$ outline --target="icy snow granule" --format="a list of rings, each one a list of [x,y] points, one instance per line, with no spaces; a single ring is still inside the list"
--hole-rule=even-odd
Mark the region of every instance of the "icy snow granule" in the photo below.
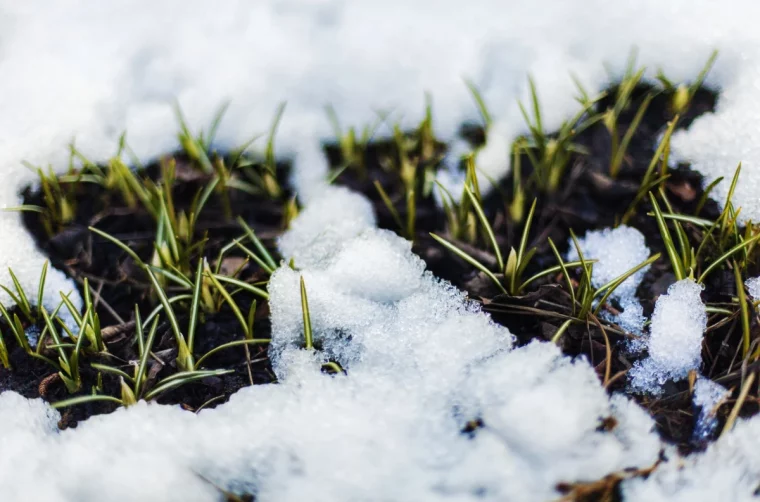
[[[600,287],[619,277],[643,262],[650,257],[650,252],[646,244],[644,236],[636,228],[621,225],[616,228],[590,231],[583,237],[578,239],[580,249],[585,259],[594,259],[598,261],[593,264],[592,279],[593,287]],[[623,282],[611,295],[615,298],[631,298],[635,296],[635,292],[649,267],[647,266],[637,272]],[[579,254],[572,240],[569,240],[569,248],[566,259],[570,261],[579,261]]]
[[[699,368],[701,361],[702,340],[707,321],[706,309],[700,297],[703,287],[690,279],[685,279],[675,283],[669,287],[667,294],[660,296],[657,300],[651,323],[651,331],[647,343],[649,358],[636,363],[630,374],[632,386],[637,390],[657,393],[661,385],[668,380],[677,380],[685,378],[690,370]]]
[[[760,277],[757,277],[748,279],[745,283],[745,287],[746,286],[750,296],[754,301],[760,301]]]
[[[693,403],[698,413],[693,433],[693,439],[699,443],[710,439],[718,426],[718,420],[716,416],[716,409],[719,404],[730,396],[730,392],[724,387],[708,378],[699,376],[694,387]]]

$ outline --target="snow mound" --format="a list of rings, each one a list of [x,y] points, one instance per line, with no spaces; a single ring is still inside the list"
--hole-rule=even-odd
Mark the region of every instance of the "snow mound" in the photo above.
[[[587,232],[585,236],[578,239],[580,250],[585,259],[594,259],[598,261],[593,266],[591,281],[594,287],[598,288],[616,279],[643,262],[650,257],[650,251],[646,244],[644,235],[635,228],[623,225],[617,227]],[[638,271],[620,284],[613,292],[611,298],[634,298],[636,290],[643,279],[649,266]],[[567,256],[568,261],[579,261],[579,254],[571,239]]]
[[[578,246],[584,258],[598,260],[593,265],[591,281],[594,288],[599,288],[621,276],[649,258],[650,251],[646,244],[644,235],[635,228],[623,225],[617,227],[587,232],[585,236],[578,239]],[[610,299],[619,301],[622,312],[615,316],[606,311],[602,313],[605,318],[616,323],[625,330],[640,336],[647,318],[643,317],[643,309],[636,297],[636,291],[650,266],[648,265],[626,279],[611,293]],[[580,257],[574,242],[570,239],[566,260],[577,261]]]
[[[661,295],[657,300],[651,322],[651,330],[647,343],[649,354],[648,358],[635,364],[630,373],[631,383],[634,389],[657,394],[662,384],[669,380],[679,380],[685,378],[690,370],[699,369],[702,361],[701,355],[703,334],[706,328],[707,318],[705,307],[700,297],[703,286],[690,279],[684,279],[671,285],[666,295]]]
[[[322,210],[341,197],[360,207],[361,197],[330,187],[302,213],[282,240],[294,254],[304,251],[323,235],[331,234],[331,248],[302,261],[299,271],[283,266],[273,275],[270,286],[273,342],[270,355],[279,383],[242,388],[224,406],[194,414],[175,407],[143,403],[83,422],[77,429],[57,432],[57,415],[39,400],[30,401],[8,391],[0,396],[0,467],[0,483],[10,491],[7,500],[219,500],[221,490],[252,493],[261,501],[436,500],[545,500],[558,497],[557,483],[595,480],[617,470],[654,464],[661,448],[651,417],[624,396],[609,397],[586,360],[565,358],[554,344],[536,342],[515,350],[509,330],[495,324],[458,290],[427,273],[407,241],[389,232],[370,227],[371,217],[347,229],[344,212]],[[299,278],[305,278],[316,350],[304,350]],[[346,374],[328,375],[321,370],[326,361],[339,362]],[[609,431],[599,425],[611,417],[617,425]],[[472,422],[481,424],[468,434],[463,432]]]
[[[633,479],[623,483],[623,497],[626,502],[672,502],[729,500],[738,502],[757,501],[757,488],[760,483],[760,420],[755,417],[748,420],[740,420],[730,432],[724,434],[703,453],[695,454],[685,458],[680,457],[674,452],[670,452],[667,459],[646,479]]]

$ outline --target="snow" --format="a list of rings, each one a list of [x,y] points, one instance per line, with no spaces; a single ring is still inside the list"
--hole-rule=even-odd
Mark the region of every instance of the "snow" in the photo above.
[[[747,420],[739,420],[733,429],[709,446],[705,453],[696,454],[683,458],[671,451],[667,459],[647,479],[639,478],[623,482],[623,497],[626,502],[673,502],[727,500],[740,502],[757,500],[757,488],[760,483],[760,421],[757,417]]]
[[[507,173],[510,141],[527,130],[516,104],[529,98],[526,76],[531,74],[537,85],[546,130],[552,130],[577,110],[571,73],[592,93],[622,74],[632,47],[638,47],[638,62],[649,69],[645,79],[651,80],[660,67],[674,82],[694,79],[715,47],[721,54],[706,84],[722,90],[716,112],[697,119],[689,129],[673,135],[672,161],[689,160],[711,180],[722,175],[729,179],[740,159],[745,165],[735,198],[742,218],[760,220],[759,188],[760,133],[751,123],[760,110],[757,88],[760,78],[757,21],[760,5],[740,0],[717,5],[709,1],[673,1],[664,10],[659,1],[585,2],[583,8],[557,0],[442,2],[299,0],[247,2],[231,0],[211,9],[203,0],[116,0],[93,6],[89,2],[57,0],[41,6],[28,2],[5,2],[1,18],[0,81],[0,168],[8,181],[0,187],[0,207],[16,206],[18,189],[34,180],[34,174],[19,164],[23,160],[61,170],[68,166],[68,144],[72,139],[92,161],[104,160],[114,153],[119,135],[126,130],[129,144],[143,162],[178,146],[172,103],[177,98],[193,131],[206,127],[225,100],[232,103],[215,139],[219,148],[238,146],[253,136],[267,131],[279,102],[288,102],[275,145],[279,154],[295,157],[302,198],[318,192],[326,164],[319,144],[333,135],[323,107],[331,103],[344,127],[372,124],[380,110],[406,127],[423,118],[426,92],[433,98],[435,129],[441,139],[454,142],[453,151],[464,151],[455,134],[461,122],[480,118],[462,78],[467,78],[481,91],[493,118],[487,145],[478,155],[478,169],[496,179]],[[14,266],[25,288],[33,292],[43,258],[20,226],[18,214],[0,214],[0,230],[8,243],[0,270],[0,282],[7,283],[6,266]],[[73,289],[61,275],[51,271],[49,302],[55,302],[58,289]],[[714,192],[722,199],[728,183],[723,181]],[[0,291],[0,302],[9,298]]]
[[[613,228],[590,231],[577,240],[580,250],[586,260],[597,259],[593,266],[591,280],[594,287],[599,288],[623,275],[649,258],[650,251],[646,244],[644,235],[635,228],[623,225]],[[650,266],[648,265],[626,279],[611,293],[610,299],[619,301],[622,312],[617,316],[605,311],[603,315],[607,319],[618,324],[622,328],[636,335],[641,335],[646,319],[643,315],[643,309],[636,297],[636,291]],[[567,261],[576,261],[581,258],[571,238],[568,243]]]
[[[536,342],[515,350],[509,330],[495,324],[457,289],[425,272],[422,261],[412,253],[410,243],[392,233],[371,227],[367,218],[347,229],[342,212],[328,210],[338,198],[360,207],[364,199],[343,189],[329,188],[307,206],[281,241],[292,254],[303,256],[298,271],[282,265],[270,279],[273,342],[270,356],[279,384],[253,386],[237,392],[225,406],[193,414],[174,407],[143,403],[83,422],[77,429],[57,432],[57,415],[38,400],[27,400],[10,391],[0,395],[0,466],[0,483],[12,490],[8,500],[218,500],[217,489],[253,493],[262,500],[361,500],[374,493],[378,500],[546,500],[558,497],[558,482],[592,481],[617,470],[650,467],[662,448],[649,415],[623,395],[609,398],[592,367],[583,359],[566,358],[555,344]],[[321,350],[304,350],[299,278],[305,278],[315,343]],[[326,361],[337,361],[348,374],[331,376],[320,371]],[[469,422],[480,419],[484,426],[469,435],[461,432]],[[608,431],[599,424],[611,417],[617,425]],[[319,243],[330,238],[330,250]],[[306,250],[323,250],[318,256]]]
[[[756,29],[760,6],[752,2],[626,0],[621,2],[495,1],[306,0],[230,1],[212,6],[199,0],[116,0],[98,3],[60,0],[44,3],[4,2],[0,20],[0,110],[1,207],[17,206],[19,190],[35,180],[21,160],[65,170],[71,139],[94,162],[110,157],[123,130],[138,157],[145,162],[178,146],[171,102],[177,98],[193,130],[207,127],[225,99],[233,102],[215,140],[219,149],[235,146],[268,129],[278,103],[288,101],[277,139],[277,154],[294,157],[299,194],[308,206],[279,245],[285,256],[294,257],[298,271],[280,268],[272,281],[273,360],[280,384],[243,389],[223,406],[194,415],[173,407],[142,404],[85,422],[75,430],[56,432],[57,415],[41,403],[7,392],[0,396],[0,485],[7,500],[216,500],[221,488],[256,491],[262,500],[357,500],[371,493],[390,500],[542,500],[556,497],[556,482],[589,479],[629,466],[648,467],[661,447],[646,413],[622,396],[606,397],[587,362],[564,359],[553,345],[537,343],[511,351],[511,336],[466,302],[462,293],[426,274],[403,241],[376,229],[368,201],[346,191],[326,190],[320,180],[327,169],[320,142],[332,135],[323,107],[332,104],[345,127],[369,125],[381,109],[408,127],[423,118],[426,90],[433,98],[436,133],[461,153],[455,132],[461,123],[478,117],[462,78],[469,78],[479,88],[494,118],[486,147],[478,153],[478,168],[494,179],[507,174],[510,142],[526,130],[515,101],[528,99],[527,74],[536,81],[546,129],[552,130],[576,111],[571,71],[593,93],[619,76],[634,45],[650,81],[660,67],[675,82],[694,78],[715,47],[721,54],[706,84],[722,91],[716,109],[673,136],[671,160],[689,161],[710,180],[725,177],[714,193],[721,202],[737,162],[744,162],[734,201],[743,219],[760,220],[760,130],[754,124],[760,110],[760,33]],[[682,461],[674,455],[648,478],[625,483],[626,500],[749,500],[759,481],[758,420],[740,423],[704,453]],[[677,378],[698,365],[704,314],[695,284],[680,284],[659,300],[652,323],[649,376]],[[0,228],[5,244],[0,257],[0,283],[9,284],[6,268],[11,266],[32,298],[44,259],[14,213],[2,213]],[[305,277],[320,353],[302,351],[298,281]],[[51,309],[75,285],[51,269],[44,304]],[[346,366],[348,376],[323,376],[319,366],[330,358]],[[457,431],[477,414],[487,426],[470,439]],[[614,416],[619,424],[611,432],[597,430],[601,417]]]
[[[698,413],[693,435],[694,439],[701,442],[710,439],[717,428],[718,424],[718,420],[716,416],[717,409],[721,403],[730,397],[730,392],[725,388],[719,384],[707,378],[702,377],[698,377],[694,386],[693,403]]]
[[[707,322],[705,306],[702,302],[700,296],[703,286],[690,279],[683,279],[673,284],[668,288],[668,292],[657,299],[651,321],[651,329],[647,342],[649,357],[636,363],[629,374],[632,387],[637,390],[659,394],[661,387],[667,380],[679,380],[685,378],[691,370],[698,370],[701,364],[702,341]]]
[[[746,286],[750,296],[754,301],[760,301],[760,277],[757,277],[748,279],[745,283],[745,287]]]

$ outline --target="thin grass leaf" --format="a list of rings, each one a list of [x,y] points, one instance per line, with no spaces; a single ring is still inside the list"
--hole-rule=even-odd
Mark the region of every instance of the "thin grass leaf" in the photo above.
[[[135,381],[131,376],[122,370],[114,367],[102,364],[96,363],[91,363],[90,366],[95,369],[102,372],[111,374],[119,376],[131,382]]]
[[[468,254],[460,249],[456,246],[435,234],[430,233],[431,237],[434,239],[446,248],[482,272],[492,280],[502,293],[508,294],[507,290],[502,285],[495,275],[482,264]]]
[[[92,232],[106,239],[116,245],[131,257],[135,262],[137,264],[147,269],[147,266],[132,249],[123,242],[119,240],[111,235],[105,232],[94,227],[91,226],[87,228]]]
[[[137,396],[142,396],[145,376],[146,374],[148,361],[154,342],[159,320],[159,316],[156,316],[151,327],[142,352],[141,353],[138,367],[136,372],[134,389]],[[139,315],[136,318],[136,325],[140,325],[140,329],[142,332],[142,324],[139,320]]]
[[[573,307],[573,312],[575,312],[576,306],[575,288],[574,288],[572,279],[569,273],[566,265],[561,255],[557,249],[552,239],[549,236],[548,241],[554,255],[558,262],[558,266],[561,271],[566,283],[571,299]]]
[[[664,217],[656,200],[653,194],[650,191],[650,201],[653,207],[657,224],[673,269],[674,274],[677,280],[683,280],[685,277],[685,272],[678,252],[676,248]]]
[[[472,192],[468,187],[465,187],[465,192],[468,196],[475,211],[488,238],[489,243],[495,254],[499,270],[504,269],[504,263],[502,255],[492,227],[487,218],[480,203]]]
[[[50,405],[54,409],[60,409],[77,405],[95,402],[110,402],[122,405],[122,401],[120,399],[106,395],[87,395],[85,396],[80,396],[59,401]]]
[[[655,97],[651,94],[648,94],[644,99],[632,121],[614,153],[610,169],[610,176],[615,179],[619,174],[629,144],[633,136],[637,130],[651,101]]]
[[[169,380],[167,378],[145,395],[145,399],[149,401],[163,393],[191,382],[210,377],[216,377],[228,374],[233,373],[233,370],[215,370],[211,371],[187,371],[176,374],[176,378]]]
[[[570,326],[576,320],[572,319],[567,319],[554,334],[551,339],[551,343],[558,344],[562,336],[567,330]]]
[[[269,299],[269,295],[266,291],[251,284],[245,282],[238,279],[221,275],[214,274],[214,278],[218,281],[222,283],[226,283],[231,284],[237,287],[247,291],[264,299],[267,300]]]
[[[271,275],[274,271],[269,264],[262,259],[254,252],[239,242],[240,241],[235,239],[234,244],[239,248],[251,259],[264,270]]]
[[[313,335],[307,293],[303,276],[300,276],[300,290],[302,314],[304,329],[304,338],[305,348],[309,350],[313,349]]]
[[[742,327],[742,351],[743,357],[746,357],[750,349],[751,339],[750,320],[750,316],[744,282],[737,262],[734,259],[733,264],[733,269],[736,285],[741,315],[740,316]]]
[[[17,306],[33,321],[32,308],[26,293],[24,290],[17,277],[14,273],[11,268],[8,268],[8,271],[15,288],[18,293],[18,298],[21,303]]]
[[[238,217],[237,221],[243,228],[246,234],[260,255],[266,262],[269,266],[270,270],[274,271],[278,266],[274,259],[250,226],[244,221],[242,217]]]
[[[519,290],[522,291],[530,284],[536,280],[546,276],[554,274],[562,271],[560,264],[555,266],[549,267],[539,272],[527,279],[520,285]],[[583,266],[584,262],[578,261],[573,261],[569,262],[564,262],[564,265],[567,269],[576,268]],[[584,263],[591,264],[595,263],[599,260],[591,259],[586,259]]]
[[[760,239],[760,232],[750,239],[739,243],[720,256],[707,267],[699,277],[697,283],[703,283],[707,275],[735,253],[749,246]]]
[[[597,289],[594,294],[594,298],[602,293],[603,295],[593,313],[596,316],[603,305],[614,291],[618,287],[627,279],[645,267],[650,265],[656,261],[662,256],[659,252],[638,265],[629,270],[620,276]]]
[[[275,174],[275,165],[276,167],[274,144],[277,130],[285,109],[286,103],[282,102],[277,108],[273,122],[270,128],[265,155],[266,160],[265,165],[272,175],[273,177]]]
[[[159,299],[169,320],[178,348],[177,362],[181,369],[190,371],[193,367],[193,357],[189,350],[185,339],[180,329],[178,321],[167,296],[156,277],[151,270],[146,268],[149,277],[154,287],[155,292]]]
[[[392,202],[389,196],[380,183],[379,180],[374,180],[374,185],[383,202],[391,215],[395,223],[398,225],[399,229],[404,229],[406,228],[398,212]]]
[[[234,347],[252,345],[267,344],[271,342],[271,339],[252,339],[237,340],[220,345],[214,348],[199,358],[196,364],[196,369],[200,368],[203,362],[208,358],[221,351]]]
[[[473,82],[469,79],[465,79],[465,84],[474,100],[481,118],[483,129],[487,132],[492,124],[492,119],[484,100],[481,94]]]
[[[248,330],[248,323],[234,300],[228,291],[223,286],[215,275],[207,270],[206,274],[217,289],[219,293],[224,299],[232,310],[235,316],[238,320],[245,333],[247,339],[251,337],[251,334]]]
[[[187,332],[187,344],[191,354],[193,351],[195,334],[198,321],[200,314],[199,310],[203,280],[203,271],[205,264],[205,260],[198,260],[198,264],[196,268],[192,297],[189,316],[189,322]]]

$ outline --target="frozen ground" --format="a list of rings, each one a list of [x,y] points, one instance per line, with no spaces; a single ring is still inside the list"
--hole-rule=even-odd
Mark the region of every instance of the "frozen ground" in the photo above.
[[[177,97],[195,130],[206,125],[225,99],[233,103],[218,135],[219,146],[233,146],[268,128],[278,102],[289,103],[278,136],[278,152],[294,155],[307,210],[292,235],[282,241],[283,252],[297,256],[312,299],[316,332],[325,342],[325,355],[298,351],[297,276],[286,268],[277,272],[271,285],[276,367],[281,385],[243,389],[228,404],[195,416],[175,408],[142,405],[88,421],[76,430],[56,433],[54,415],[41,402],[28,402],[9,392],[0,396],[0,477],[6,500],[210,500],[220,496],[213,486],[256,490],[264,500],[350,500],[371,498],[397,500],[542,500],[555,496],[555,483],[597,479],[621,467],[649,467],[661,449],[648,416],[619,395],[609,400],[586,362],[564,359],[553,346],[539,343],[511,351],[509,334],[465,303],[459,293],[427,276],[402,240],[374,229],[367,203],[352,194],[327,195],[353,221],[337,223],[317,213],[326,196],[312,180],[325,171],[318,140],[331,134],[322,106],[331,103],[346,126],[371,123],[376,110],[388,110],[408,124],[422,117],[425,91],[432,93],[438,136],[453,140],[457,125],[477,114],[461,78],[469,77],[484,94],[495,120],[479,165],[495,177],[507,173],[507,145],[524,127],[514,101],[526,98],[526,74],[536,78],[548,129],[575,111],[571,71],[592,91],[610,81],[603,64],[619,75],[633,46],[639,46],[639,62],[678,81],[694,77],[715,47],[721,55],[707,83],[722,90],[716,114],[703,117],[673,139],[673,158],[689,160],[709,178],[731,175],[739,160],[745,162],[735,201],[746,219],[760,220],[760,131],[753,123],[760,114],[759,6],[752,2],[675,1],[569,2],[295,0],[209,3],[199,1],[5,2],[0,6],[0,165],[5,181],[0,187],[0,206],[15,206],[19,189],[34,178],[19,162],[67,164],[67,145],[72,139],[93,161],[107,158],[124,129],[133,148],[143,160],[173,149],[177,136],[170,103]],[[682,462],[675,454],[647,480],[627,482],[624,489],[627,500],[749,500],[760,480],[754,421],[739,424],[704,453]],[[5,267],[12,266],[26,287],[33,291],[43,259],[13,213],[0,214],[3,238],[0,281],[7,283]],[[379,276],[370,287],[360,279],[369,271],[365,250],[396,273]],[[348,377],[322,376],[317,359],[328,355],[346,364]],[[480,417],[487,426],[470,439],[457,433],[466,421]],[[49,278],[50,296],[71,287],[60,274]],[[610,432],[598,431],[599,420],[613,414],[620,424]]]

